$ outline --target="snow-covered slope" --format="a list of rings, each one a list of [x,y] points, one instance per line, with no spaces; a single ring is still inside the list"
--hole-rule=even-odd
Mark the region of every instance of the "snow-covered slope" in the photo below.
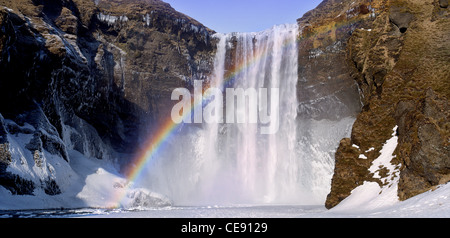
[[[113,217],[124,218],[206,218],[208,217],[217,218],[298,218],[363,218],[367,217],[372,218],[435,218],[450,218],[450,203],[449,199],[450,191],[450,184],[439,186],[436,190],[427,192],[402,202],[392,202],[392,200],[387,200],[382,196],[373,196],[371,202],[385,205],[377,208],[370,206],[364,207],[358,202],[352,206],[348,202],[346,208],[338,207],[328,210],[322,206],[268,205],[259,206],[255,205],[217,206],[175,207],[171,206],[162,208],[150,208],[130,211],[122,210],[104,211],[106,210],[95,210],[89,211],[89,218],[109,218]],[[74,216],[87,216],[82,214]],[[356,196],[355,192],[352,196]]]
[[[376,191],[380,191],[378,184],[368,183],[356,188],[349,197],[343,203],[328,211],[323,213],[314,214],[313,217],[365,217],[394,218],[450,218],[450,183],[438,186],[434,191],[431,190],[404,201],[394,201],[386,196],[377,196]],[[364,201],[366,206],[362,206]]]
[[[61,193],[56,195],[49,195],[39,188],[34,189],[33,195],[14,195],[8,190],[0,185],[0,210],[46,209],[65,208],[63,209],[84,208],[112,208],[119,207],[128,209],[146,206],[154,207],[167,206],[171,204],[170,200],[158,194],[152,193],[144,189],[139,189],[130,188],[131,184],[119,174],[111,162],[94,158],[89,158],[74,150],[69,150],[69,155],[70,163],[65,164],[57,160],[53,160],[51,156],[46,160],[47,165],[56,164],[53,166],[59,166],[57,172],[62,174],[56,177]],[[25,171],[24,174],[35,175],[35,173]],[[37,169],[36,166],[31,166],[32,169]],[[25,166],[18,166],[19,169]],[[20,174],[20,170],[15,172]]]

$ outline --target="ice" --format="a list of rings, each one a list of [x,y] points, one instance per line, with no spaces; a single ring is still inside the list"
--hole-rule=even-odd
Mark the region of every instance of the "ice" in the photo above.
[[[98,12],[97,17],[99,20],[108,24],[108,26],[114,25],[117,22],[122,22],[120,23],[126,22],[129,20],[127,16],[124,15],[120,16],[114,16],[107,14],[99,13]]]
[[[144,209],[164,207],[168,207],[172,205],[172,201],[164,195],[152,192],[146,189],[140,188],[138,189],[134,189],[127,191],[125,198],[121,202],[121,207],[128,209]]]
[[[151,21],[151,17],[150,14],[147,13],[146,15],[143,15],[143,20],[146,24],[146,26],[150,26]]]

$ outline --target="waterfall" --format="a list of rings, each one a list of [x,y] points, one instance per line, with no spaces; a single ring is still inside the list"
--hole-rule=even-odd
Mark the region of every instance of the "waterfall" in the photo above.
[[[208,82],[211,87],[217,87],[225,93],[225,88],[259,89],[266,88],[269,93],[271,88],[277,88],[279,92],[279,103],[267,110],[271,113],[278,112],[280,116],[270,123],[278,124],[278,131],[273,134],[261,134],[261,123],[254,123],[210,123],[183,125],[178,132],[168,143],[167,149],[150,163],[146,172],[146,180],[141,182],[153,191],[167,195],[177,204],[189,205],[208,204],[322,204],[329,189],[333,166],[334,151],[340,138],[349,133],[353,119],[343,119],[338,122],[298,119],[297,83],[298,79],[298,24],[287,24],[273,27],[265,31],[254,33],[245,33],[215,34],[218,41],[213,73]],[[243,107],[226,107],[224,115],[232,113],[237,115],[240,110],[248,111],[248,104]]]

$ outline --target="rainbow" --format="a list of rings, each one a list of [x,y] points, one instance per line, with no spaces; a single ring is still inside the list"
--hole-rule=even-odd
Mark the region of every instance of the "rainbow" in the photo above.
[[[164,147],[169,138],[175,134],[178,130],[177,129],[184,123],[177,124],[169,117],[159,126],[157,131],[145,142],[142,150],[137,155],[133,161],[134,161],[125,174],[127,181],[134,181],[138,180],[144,169],[151,159],[155,157]],[[264,48],[253,53],[253,56],[248,60],[241,63],[237,64],[225,73],[222,85],[217,85],[215,86],[224,88],[228,85],[233,83],[234,79],[240,76],[244,71],[267,57],[267,49]],[[209,101],[209,95],[206,95],[207,90],[204,89],[203,94],[203,100],[196,103],[191,103],[191,113],[186,113],[182,116],[190,116],[198,107],[202,107],[203,103]],[[122,189],[113,201],[114,205],[113,207],[119,208],[127,193],[127,189]],[[298,39],[294,40],[284,40],[281,48],[286,48],[291,47],[298,42]]]

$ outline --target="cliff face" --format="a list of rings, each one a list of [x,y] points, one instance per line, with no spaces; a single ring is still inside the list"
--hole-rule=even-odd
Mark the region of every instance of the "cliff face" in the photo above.
[[[377,158],[383,145],[391,136],[393,127],[397,126],[398,144],[391,162],[399,171],[398,194],[400,200],[404,200],[448,181],[450,172],[449,121],[450,112],[448,102],[450,90],[450,61],[449,26],[450,20],[448,4],[443,1],[408,1],[392,0],[371,2],[382,6],[373,20],[368,21],[364,29],[356,29],[350,37],[346,48],[349,71],[359,85],[363,108],[353,126],[351,137],[342,140],[336,154],[336,162],[331,191],[327,198],[326,207],[331,208],[348,196],[352,190],[366,181],[378,182],[381,188],[390,183],[381,181],[393,172],[381,167],[377,171],[382,177],[376,176],[368,170],[373,160]]]
[[[360,111],[361,105],[359,99],[358,86],[353,79],[348,73],[350,67],[345,63],[346,55],[347,42],[353,31],[358,28],[364,27],[365,22],[369,20],[375,16],[375,9],[371,8],[370,1],[331,1],[325,0],[317,8],[307,13],[301,18],[297,20],[300,28],[298,70],[299,80],[297,86],[297,95],[300,105],[299,110],[301,118],[308,117],[316,119],[326,119],[337,120],[343,116],[354,116]]]
[[[215,48],[211,38],[213,32],[194,20],[172,9],[170,5],[158,0],[144,1],[125,0],[121,1],[59,0],[44,1],[34,0],[4,1],[0,0],[0,184],[15,194],[32,194],[35,189],[43,189],[48,194],[56,194],[60,192],[55,181],[59,163],[68,163],[70,159],[69,150],[76,150],[88,157],[115,159],[115,153],[129,153],[133,151],[140,137],[145,137],[150,129],[147,127],[165,115],[172,88],[189,85],[193,79],[201,79],[210,73]],[[30,171],[27,176],[18,176],[21,172],[16,170]],[[62,161],[50,159],[55,157]]]

